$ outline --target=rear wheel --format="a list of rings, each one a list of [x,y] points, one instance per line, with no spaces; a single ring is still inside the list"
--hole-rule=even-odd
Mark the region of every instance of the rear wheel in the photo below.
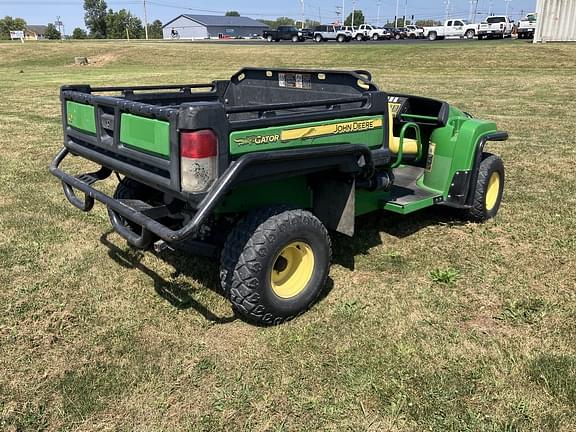
[[[299,37],[297,35],[293,35],[291,39],[293,43],[299,42]]]
[[[341,43],[345,42],[346,38],[344,35],[338,35],[337,40],[337,42]]]
[[[272,42],[274,41],[274,37],[273,39],[272,35],[268,35],[266,39],[267,39],[267,41],[271,43]]]
[[[473,38],[475,34],[474,30],[471,29],[469,30],[465,33],[466,38],[469,39],[473,39]]]
[[[362,41],[364,40],[364,36],[362,34],[358,34],[356,37],[357,42],[358,41]]]
[[[437,38],[437,33],[435,32],[430,32],[428,36],[428,39],[431,41],[435,41]]]
[[[374,34],[372,37],[372,40],[377,41],[379,40],[379,36],[378,34]]]
[[[222,288],[237,312],[248,321],[268,325],[278,324],[294,317],[308,309],[316,300],[324,287],[329,271],[331,255],[331,245],[327,230],[319,220],[308,211],[277,207],[262,209],[250,214],[237,224],[226,240],[222,254],[220,276]]]
[[[399,40],[401,39],[401,35],[399,34],[397,34],[394,36],[395,40]]]
[[[473,199],[472,208],[468,210],[467,217],[474,221],[483,222],[495,216],[499,209],[503,193],[505,177],[505,172],[503,163],[500,157],[489,153],[483,153],[480,165]]]

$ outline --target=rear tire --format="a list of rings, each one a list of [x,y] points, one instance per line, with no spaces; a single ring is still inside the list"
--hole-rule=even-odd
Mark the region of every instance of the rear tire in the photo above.
[[[331,255],[331,244],[327,230],[319,220],[308,211],[297,209],[293,210],[283,207],[273,207],[255,211],[247,216],[236,225],[227,238],[221,257],[220,277],[222,289],[231,302],[235,311],[249,322],[265,325],[276,325],[293,318],[308,309],[317,299],[324,287],[329,271]]]
[[[488,153],[483,153],[479,169],[478,176],[475,188],[472,206],[467,212],[467,218],[476,222],[483,222],[494,217],[497,213],[501,203],[504,187],[505,177],[505,173],[503,161],[499,156]]]
[[[274,38],[270,35],[268,35],[267,38],[266,38],[269,43],[273,42],[274,40]]]
[[[364,40],[364,36],[360,34],[359,33],[356,37],[356,40],[359,41],[359,42]]]
[[[374,34],[372,37],[373,42],[374,41],[378,41],[379,40],[379,36],[378,34]]]
[[[347,38],[343,35],[338,35],[337,40],[338,43],[344,43],[346,39]]]
[[[294,43],[299,42],[299,37],[297,35],[293,35],[295,36],[292,36],[291,41]]]
[[[430,32],[428,36],[428,39],[431,41],[435,41],[437,38],[437,33],[435,32]]]
[[[471,29],[467,31],[465,35],[467,39],[473,39],[475,35],[475,31]]]

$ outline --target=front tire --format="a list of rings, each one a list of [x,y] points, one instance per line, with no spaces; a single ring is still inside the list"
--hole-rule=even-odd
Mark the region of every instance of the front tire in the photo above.
[[[356,40],[359,41],[359,42],[364,40],[364,36],[360,34],[359,33],[356,37]]]
[[[346,39],[347,38],[343,35],[338,35],[337,40],[338,43],[344,43]]]
[[[274,37],[273,39],[272,35],[268,35],[267,38],[266,38],[269,43],[273,42],[274,41]]]
[[[488,153],[483,153],[478,173],[478,176],[475,188],[472,206],[467,213],[468,219],[478,222],[483,222],[495,216],[499,209],[501,202],[504,188],[505,174],[504,166],[503,162],[499,156]]]
[[[280,207],[257,210],[250,214],[237,224],[226,240],[221,258],[220,281],[225,294],[230,300],[235,311],[249,322],[266,325],[276,325],[293,318],[306,310],[316,301],[324,286],[328,275],[331,257],[331,245],[327,230],[319,220],[308,211],[298,209],[294,210]]]
[[[372,37],[373,42],[374,41],[378,41],[379,40],[379,36],[378,34],[374,34]]]
[[[314,38],[315,42],[319,43],[323,41],[323,39],[321,35],[316,35]]]
[[[437,33],[435,32],[430,32],[428,36],[428,39],[431,41],[435,41],[437,38]]]
[[[467,39],[473,39],[475,34],[474,30],[468,30],[465,35]]]
[[[292,36],[291,40],[294,44],[295,43],[299,42],[299,37],[297,35],[293,35],[295,36]]]

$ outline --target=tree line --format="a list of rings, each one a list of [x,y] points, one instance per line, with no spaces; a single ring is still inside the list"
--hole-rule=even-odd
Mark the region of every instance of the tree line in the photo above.
[[[126,38],[137,39],[143,39],[145,36],[145,30],[141,20],[126,9],[122,9],[115,11],[108,7],[105,0],[84,0],[84,20],[88,33],[79,28],[73,30],[72,37],[76,39],[90,38],[101,39],[122,39]],[[148,36],[152,39],[162,39],[162,22],[159,20],[155,20],[150,24],[148,24]]]

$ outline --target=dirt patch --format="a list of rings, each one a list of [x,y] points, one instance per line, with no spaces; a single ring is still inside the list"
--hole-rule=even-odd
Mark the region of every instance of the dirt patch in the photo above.
[[[105,54],[101,54],[89,57],[88,58],[88,64],[86,65],[72,64],[76,67],[81,66],[102,67],[117,60],[119,56],[117,53],[107,53]]]

